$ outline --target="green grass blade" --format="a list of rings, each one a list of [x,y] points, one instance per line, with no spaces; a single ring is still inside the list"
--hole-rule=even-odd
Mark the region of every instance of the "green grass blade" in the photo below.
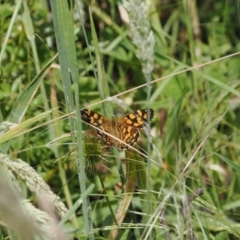
[[[56,59],[56,54],[42,69],[32,82],[30,84],[22,93],[17,100],[13,106],[9,115],[7,119],[11,122],[16,123],[20,122],[25,114],[27,110],[29,105],[34,97],[39,87],[39,85],[43,79],[43,78],[54,60]]]
[[[24,130],[26,129],[33,124],[42,120],[47,117],[51,112],[52,114],[52,110],[50,110],[48,111],[38,115],[35,117],[29,119],[11,129],[7,132],[1,136],[0,140],[0,144],[4,143],[10,140],[27,132],[27,131]],[[2,145],[1,151],[6,151],[6,150]]]
[[[4,53],[6,49],[7,44],[9,40],[11,32],[12,32],[12,29],[14,25],[14,23],[17,17],[17,15],[21,7],[22,1],[20,0],[18,0],[13,14],[11,20],[11,21],[8,28],[7,33],[2,46],[1,45],[0,56],[0,67],[1,65]]]
[[[70,17],[69,7],[67,1],[60,1],[54,0],[50,2],[53,14],[53,20],[55,29],[55,33],[59,55],[59,59],[61,68],[61,72],[63,84],[64,93],[68,112],[72,112],[75,108],[71,86],[73,81],[75,84],[75,90],[76,106],[77,110],[76,115],[77,119],[77,142],[79,157],[78,169],[78,173],[80,185],[80,189],[83,194],[86,190],[86,180],[84,164],[82,128],[81,123],[80,113],[78,110],[80,108],[79,103],[79,95],[78,84],[77,84],[79,76],[77,68],[77,61],[75,45],[74,38],[74,34],[73,21]],[[91,239],[94,239],[92,232],[92,223],[89,208],[88,199],[84,199],[82,205],[85,228],[86,235]],[[75,129],[75,123],[73,118],[69,116],[69,121],[71,130],[74,131]]]

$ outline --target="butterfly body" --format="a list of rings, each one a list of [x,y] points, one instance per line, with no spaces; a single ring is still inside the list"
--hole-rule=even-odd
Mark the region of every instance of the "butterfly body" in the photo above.
[[[111,119],[105,117],[97,113],[87,109],[83,109],[81,112],[81,116],[83,121],[97,128],[96,131],[97,135],[104,140],[106,144],[111,146],[116,147],[121,150],[127,149],[131,146],[135,145],[138,140],[140,136],[139,129],[143,128],[148,119],[148,113],[147,109],[138,110],[134,113],[129,114],[119,118],[112,117]],[[154,113],[152,109],[149,109],[149,121],[153,118]]]

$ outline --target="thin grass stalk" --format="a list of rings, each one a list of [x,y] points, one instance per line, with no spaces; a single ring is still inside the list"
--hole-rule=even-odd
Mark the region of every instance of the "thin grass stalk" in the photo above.
[[[137,177],[137,166],[135,161],[131,160],[135,158],[133,151],[127,151],[126,154],[127,163],[126,170],[126,179],[124,197],[119,201],[118,208],[116,214],[116,216],[117,226],[121,226],[125,217],[127,213],[127,211],[131,203],[133,196],[134,191],[136,187]],[[119,231],[119,229],[117,228],[111,230],[109,235],[109,239],[113,240],[116,239]]]
[[[74,38],[74,30],[73,26],[72,19],[70,19],[70,15],[67,2],[54,0],[50,2],[53,14],[53,18],[54,22],[57,45],[59,53],[59,58],[61,67],[61,71],[63,83],[65,94],[66,103],[68,110],[68,112],[72,112],[74,109],[73,97],[71,87],[71,82],[74,81],[75,91],[76,106],[78,110],[80,108],[79,103],[80,102],[78,98],[79,92],[77,81],[79,77],[77,69],[77,62],[75,45]],[[78,158],[78,173],[80,185],[80,190],[83,194],[86,190],[86,178],[83,152],[83,144],[82,127],[80,113],[77,109],[76,115],[77,121],[77,125],[73,118],[69,118],[70,128],[73,133],[77,127],[77,144],[79,157]],[[91,209],[88,202],[88,198],[85,198],[82,205],[85,232],[89,239],[94,239],[92,232],[93,228],[89,209]]]
[[[8,27],[7,32],[2,45],[1,44],[0,57],[0,65],[1,67],[2,58],[3,60],[4,53],[6,49],[6,47],[10,37],[14,24],[15,21],[17,17],[17,15],[21,7],[22,2],[21,0],[17,0],[16,3],[16,7],[14,8],[14,12],[11,19],[10,23]]]
[[[48,70],[53,61],[55,60],[56,56],[55,56],[51,59],[50,59],[33,80],[29,85],[21,94],[16,101],[11,109],[11,111],[7,118],[9,122],[10,121],[14,123],[18,123],[21,122],[24,115],[27,110],[29,105],[36,93],[40,83]],[[28,126],[37,121],[41,121],[39,120],[43,118],[48,114],[50,113],[50,111],[45,113],[44,113],[37,116],[18,125],[15,130],[10,131],[2,136],[0,140],[0,143],[4,143],[5,144],[1,144],[0,148],[2,152],[6,153],[11,143],[11,141],[7,141],[17,136],[24,133],[24,129]]]
[[[90,12],[90,17],[92,33],[94,48],[95,46],[95,51],[97,63],[98,86],[98,88],[100,95],[101,100],[103,100],[109,98],[110,94],[109,93],[109,89],[107,81],[107,79],[105,76],[105,71],[101,61],[101,56],[98,44],[97,34],[96,33],[93,20],[92,18],[91,11]],[[124,179],[124,174],[121,163],[118,157],[118,151],[117,149],[113,149],[113,151],[118,169],[121,181],[124,185],[125,177]],[[103,104],[104,114],[108,117],[112,116],[113,114],[112,103],[109,101],[104,101]]]
[[[27,4],[24,0],[23,5],[24,7],[24,11],[22,15],[24,26],[24,27],[26,34],[31,46],[35,65],[36,71],[39,75],[40,71],[40,64],[36,46],[34,29],[30,12]],[[59,121],[55,123],[56,124],[51,123],[51,117],[57,116],[58,118],[59,116],[57,108],[58,107],[56,97],[57,97],[55,93],[54,88],[51,88],[51,98],[52,108],[56,110],[53,111],[53,115],[47,115],[47,121],[49,122],[48,127],[48,131],[50,139],[55,139],[63,134],[61,130],[62,128]],[[59,173],[63,188],[64,193],[68,203],[68,205],[70,208],[73,204],[71,200],[70,194],[67,182],[67,179],[64,170],[62,166],[61,161],[58,161],[58,165]],[[43,103],[45,111],[48,111],[50,108],[48,103],[48,99],[43,82],[41,81],[40,85],[41,95],[43,99]],[[59,152],[59,148],[55,145],[50,145],[49,148],[54,152],[55,158],[56,159],[60,158],[61,153]],[[75,226],[76,227],[77,227],[77,223],[74,217],[73,222]],[[52,95],[53,93],[55,97],[54,101],[52,101]],[[54,84],[53,81],[52,84]]]
[[[24,1],[23,4],[24,10],[22,16],[25,32],[28,40],[29,40],[32,51],[34,62],[37,74],[39,74],[41,70],[40,68],[40,64],[38,55],[37,48],[35,40],[35,34],[32,19],[30,13],[29,6],[28,8],[27,2]],[[41,80],[40,86],[41,94],[45,111],[48,111],[50,108],[48,102],[49,102],[47,96],[45,89],[44,83]],[[55,139],[56,137],[54,133],[54,132],[52,124],[49,124],[48,126],[48,130],[50,137],[50,139]],[[55,154],[56,153],[57,149],[52,146],[51,147]],[[48,116],[46,120],[51,121],[51,116]]]
[[[72,208],[73,204],[70,191],[69,188],[68,179],[67,179],[65,170],[63,166],[62,160],[58,160],[60,161],[57,161],[59,172],[59,176],[61,180],[63,188],[64,194],[67,204],[68,208]],[[55,87],[54,82],[55,81],[52,81],[51,88],[51,108],[54,109],[52,115],[53,119],[61,117],[60,116],[58,105],[59,101],[58,101]],[[62,136],[63,132],[62,131],[62,126],[61,121],[56,121],[56,124],[54,124],[50,123],[51,127],[51,129],[49,129],[50,135],[50,139],[55,139],[58,137]],[[56,159],[61,159],[60,157],[63,152],[62,150],[57,147],[54,143],[51,147],[54,153]],[[77,228],[78,225],[75,213],[73,214],[75,218],[72,218],[73,225]]]
[[[109,89],[105,72],[101,59],[102,59],[99,48],[97,36],[92,16],[91,11],[89,11],[90,15],[91,29],[93,41],[93,43],[95,50],[95,54],[97,66],[97,80],[98,88],[101,100],[108,98],[110,96]],[[113,111],[111,103],[108,101],[107,101],[102,104],[103,106],[104,114],[109,117],[113,115]]]
[[[145,1],[139,0],[128,0],[130,1],[125,0],[123,3],[123,7],[128,11],[129,15],[129,19],[130,31],[132,36],[132,40],[136,48],[136,55],[141,63],[142,67],[142,71],[144,75],[146,80],[147,94],[147,99],[146,99],[148,111],[150,107],[151,87],[151,74],[153,70],[154,56],[154,51],[155,39],[153,33],[150,28],[150,26],[147,15],[147,6]],[[150,192],[151,186],[150,178],[151,174],[151,162],[148,157],[147,174],[148,172],[147,185],[147,202],[148,202],[146,211],[150,216],[151,212],[151,204],[150,206],[151,198]],[[148,141],[147,148],[148,156],[150,156],[150,152],[151,148],[150,143],[150,128],[148,124],[147,129],[147,137]]]

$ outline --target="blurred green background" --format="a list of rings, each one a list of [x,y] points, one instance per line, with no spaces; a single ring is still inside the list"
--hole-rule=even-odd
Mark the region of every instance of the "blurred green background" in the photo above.
[[[136,189],[147,192],[146,198],[140,198],[138,194],[133,195],[128,213],[116,239],[239,239],[240,233],[240,176],[239,172],[240,136],[240,110],[239,106],[240,88],[240,60],[239,1],[224,0],[220,1],[124,1],[146,10],[146,16],[142,16],[140,11],[136,13],[126,11],[122,5],[123,1],[68,1],[65,9],[62,1],[0,1],[0,120],[20,124],[32,119],[34,121],[22,129],[27,131],[12,135],[1,142],[1,151],[15,159],[19,158],[31,165],[70,210],[79,197],[80,189],[78,159],[76,144],[72,138],[74,122],[79,124],[78,118],[74,118],[72,127],[69,119],[72,112],[84,107],[105,115],[119,117],[136,110],[150,107],[156,112],[151,125],[151,136],[147,137],[144,131],[137,147],[146,157],[142,158],[146,168],[147,183],[145,190],[136,181]],[[92,221],[90,239],[109,239],[109,228],[114,227],[113,218],[110,212],[110,205],[115,213],[123,188],[121,174],[110,149],[99,153],[100,166],[96,166],[98,173],[87,171],[86,186],[94,182],[94,188],[88,198],[92,210],[91,215]],[[68,229],[74,229],[72,235],[77,239],[86,239],[88,235],[86,225],[83,232],[84,216],[80,206],[75,212],[74,220],[70,220],[64,225]],[[149,28],[155,42],[153,53],[146,42],[147,38],[139,39],[140,44],[134,44],[134,34],[131,30],[131,17],[138,19],[140,13],[141,22],[137,20],[138,28],[140,33]],[[188,204],[187,197],[200,187],[205,193]],[[142,40],[146,51],[146,62],[137,55]],[[34,197],[25,185],[22,197],[34,201]],[[148,75],[142,72],[144,64],[149,64],[151,70]],[[120,152],[119,157],[124,168],[126,155]],[[142,210],[142,203],[148,204],[148,215]],[[187,204],[187,217],[180,211]],[[111,99],[106,99],[107,93],[101,86],[106,87]],[[2,240],[9,235],[2,229]],[[108,111],[109,107],[103,104],[110,104],[114,111]],[[140,160],[136,157],[136,170]],[[42,118],[38,117],[43,113],[47,114]],[[94,27],[97,38],[93,37]],[[90,128],[84,124],[84,130]],[[85,159],[89,152],[85,151]]]

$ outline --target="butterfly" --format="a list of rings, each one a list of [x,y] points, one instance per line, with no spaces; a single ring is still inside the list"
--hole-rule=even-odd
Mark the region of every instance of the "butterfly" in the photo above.
[[[106,144],[111,146],[116,147],[121,150],[127,150],[131,146],[135,145],[139,139],[140,135],[139,129],[143,128],[149,118],[149,121],[153,119],[154,113],[153,109],[149,109],[149,113],[147,109],[137,110],[136,112],[128,114],[122,117],[118,118],[113,117],[110,119],[103,116],[96,112],[84,108],[81,112],[81,116],[83,121],[91,125],[96,128],[96,132],[99,137],[103,139]]]

